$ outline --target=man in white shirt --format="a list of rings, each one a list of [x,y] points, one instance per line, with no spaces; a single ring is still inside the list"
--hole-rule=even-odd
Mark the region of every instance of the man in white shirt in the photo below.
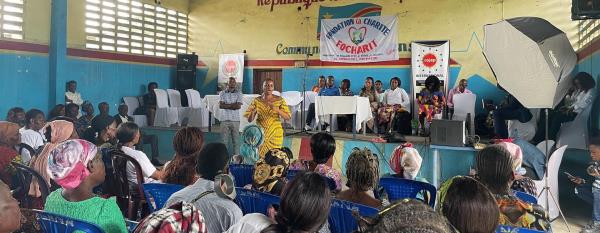
[[[239,110],[242,106],[243,96],[240,91],[236,89],[236,80],[234,77],[230,77],[228,81],[228,88],[220,92],[219,96],[220,100],[219,105],[221,113],[221,126],[220,124],[221,131],[221,135],[224,143],[228,146],[231,144],[232,148],[228,150],[234,154],[232,155],[239,155],[240,151],[239,126],[240,124],[240,115]]]
[[[410,111],[411,107],[410,102],[410,98],[406,91],[400,87],[401,83],[399,77],[393,77],[390,81],[390,89],[386,90],[383,95],[383,106],[379,108],[378,116],[381,132],[390,132],[394,127],[399,132],[403,134],[411,134],[410,115]]]
[[[67,83],[67,90],[65,93],[65,102],[68,103],[74,103],[80,106],[83,104],[83,100],[80,93],[76,91],[77,87],[77,82],[73,80],[72,80],[68,82]]]
[[[215,186],[214,180],[217,175],[224,172],[229,160],[226,146],[222,143],[209,143],[203,147],[196,160],[196,172],[199,178],[196,182],[171,195],[165,206],[169,206],[180,201],[191,203],[202,212],[205,219],[211,219],[206,222],[207,226],[207,232],[226,232],[231,226],[240,221],[243,215],[241,209],[230,199],[217,195],[214,190]]]
[[[25,115],[26,125],[21,133],[21,142],[28,145],[35,150],[44,145],[45,141],[43,134],[40,131],[44,126],[46,122],[44,113],[37,109],[30,109]],[[25,149],[22,154],[22,158],[24,163],[28,163],[30,160],[32,155]]]
[[[468,81],[465,79],[461,79],[458,86],[450,90],[448,94],[447,103],[448,110],[450,115],[450,119],[451,119],[454,112],[454,95],[459,94],[472,93],[468,88],[467,90],[468,85]]]

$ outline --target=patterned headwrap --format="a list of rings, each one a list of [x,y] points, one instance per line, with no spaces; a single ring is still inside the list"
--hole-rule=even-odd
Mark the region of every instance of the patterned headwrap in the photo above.
[[[413,148],[411,143],[404,143],[395,148],[389,162],[392,169],[396,174],[401,174],[406,179],[415,179],[419,172],[422,164],[423,160],[418,151],[414,148]]]
[[[56,148],[51,151],[48,158],[48,164],[47,171],[51,178],[58,184],[65,189],[73,189],[79,186],[90,173],[87,168],[87,164],[96,157],[97,149],[95,145],[87,141],[79,139],[72,139],[59,144]]]
[[[206,226],[204,223],[204,219],[201,212],[196,209],[194,205],[187,203],[178,202],[170,206],[171,207],[161,209],[149,215],[138,224],[134,232],[137,233],[173,233],[177,232],[188,233],[203,233],[207,232]]]
[[[496,144],[499,145],[503,147],[509,151],[511,155],[513,166],[513,171],[517,172],[519,174],[523,175],[525,172],[524,168],[522,168],[523,156],[522,150],[521,150],[520,146],[517,145],[511,142],[501,142]]]
[[[253,188],[263,192],[268,192],[277,195],[279,195],[285,185],[285,179],[292,157],[292,153],[288,148],[284,147],[285,148],[275,148],[268,151],[262,159],[258,160],[255,166],[255,171],[253,175]]]
[[[254,164],[259,158],[258,150],[259,146],[263,143],[264,138],[264,134],[262,128],[255,125],[249,125],[244,128],[242,135],[242,144],[240,148],[240,152],[244,159],[244,164]]]

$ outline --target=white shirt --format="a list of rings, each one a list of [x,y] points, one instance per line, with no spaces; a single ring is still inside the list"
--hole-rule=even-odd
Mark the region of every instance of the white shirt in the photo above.
[[[246,215],[239,221],[225,232],[223,233],[260,233],[261,231],[274,223],[270,218],[262,214],[258,213],[252,213]]]
[[[155,181],[149,177],[157,170],[154,166],[144,152],[127,147],[123,146],[121,149],[124,153],[130,156],[136,160],[140,164],[143,175],[145,179],[145,183],[149,183]],[[132,182],[137,184],[137,179],[136,175],[135,168],[132,164],[128,162],[127,167],[127,177],[128,181]]]
[[[397,87],[395,90],[389,89],[384,92],[384,99],[383,103],[391,105],[400,105],[405,109],[409,111],[410,109],[410,99],[407,93],[403,88]]]
[[[21,142],[26,144],[30,146],[35,150],[44,145],[44,136],[38,131],[37,131],[30,129],[25,129],[21,134]],[[28,150],[24,150],[22,156],[21,154],[24,163],[28,163],[31,158],[31,155],[30,155]]]
[[[573,112],[578,113],[580,113],[588,106],[594,101],[594,94],[593,96],[592,91],[591,89],[586,92],[580,91],[579,90],[572,93],[571,95],[567,95],[565,98],[567,102],[567,106],[571,107],[573,108]]]
[[[240,208],[232,201],[228,199],[220,197],[214,192],[204,196],[192,204],[202,213],[202,215],[206,220],[207,232],[214,233],[225,232],[233,225],[242,219],[243,214]],[[206,179],[199,178],[194,184],[190,185],[175,193],[169,198],[165,205],[166,206],[170,206],[178,202],[186,202],[188,203],[195,199],[204,192],[214,190],[214,182]]]
[[[66,98],[70,100],[74,103],[78,105],[81,105],[83,102],[83,100],[80,94],[81,93],[75,92],[66,91],[65,94]]]
[[[124,117],[119,114],[119,116],[121,120],[122,123],[124,123],[128,122],[128,118],[126,116]]]

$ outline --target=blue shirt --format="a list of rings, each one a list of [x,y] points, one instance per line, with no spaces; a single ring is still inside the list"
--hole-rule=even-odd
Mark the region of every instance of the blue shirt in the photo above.
[[[340,96],[340,93],[339,88],[338,88],[334,86],[333,87],[329,87],[323,88],[321,89],[318,95],[321,96]]]

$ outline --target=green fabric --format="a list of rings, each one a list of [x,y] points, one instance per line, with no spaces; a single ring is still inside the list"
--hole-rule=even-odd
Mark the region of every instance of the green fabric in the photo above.
[[[115,198],[104,199],[99,197],[95,197],[79,202],[72,202],[65,200],[61,193],[63,189],[61,188],[51,193],[47,198],[45,205],[45,211],[59,214],[93,223],[101,227],[106,233],[119,233],[117,232],[127,233],[124,217],[116,203]]]

